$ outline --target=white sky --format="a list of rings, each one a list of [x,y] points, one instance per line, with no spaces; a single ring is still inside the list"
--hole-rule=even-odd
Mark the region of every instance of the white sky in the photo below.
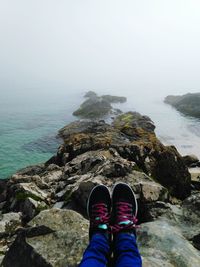
[[[83,88],[103,90],[110,88],[117,91],[130,90],[136,90],[172,93],[176,94],[189,91],[200,91],[200,0],[194,0],[55,0],[0,0],[0,90],[7,88],[18,89],[41,86],[41,84],[62,84],[74,90],[79,90]]]

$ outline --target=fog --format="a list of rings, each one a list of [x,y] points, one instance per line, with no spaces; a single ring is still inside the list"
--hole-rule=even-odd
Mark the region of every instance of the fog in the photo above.
[[[26,91],[27,95],[33,91],[41,90],[56,93],[60,91],[80,91],[90,89],[106,92],[113,92],[130,95],[134,91],[144,96],[147,92],[151,95],[157,95],[176,94],[199,91],[200,87],[199,71],[200,67],[200,2],[196,0],[170,0],[166,1],[156,0],[128,0],[124,1],[120,0],[72,0],[0,0],[0,89],[1,97],[11,95]]]

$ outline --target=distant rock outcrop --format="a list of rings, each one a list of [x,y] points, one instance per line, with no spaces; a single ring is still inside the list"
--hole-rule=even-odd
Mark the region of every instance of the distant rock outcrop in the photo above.
[[[95,92],[91,91],[90,91],[85,94],[85,98],[88,98],[81,105],[79,109],[73,112],[73,115],[81,118],[92,119],[98,119],[107,115],[112,114],[120,113],[122,111],[114,109],[113,109],[111,104],[114,103],[122,103],[126,102],[126,97],[122,97],[109,95],[98,96]]]
[[[165,98],[164,102],[171,105],[184,114],[187,115],[195,117],[200,118],[200,93],[190,93],[180,96],[176,96],[170,95]]]

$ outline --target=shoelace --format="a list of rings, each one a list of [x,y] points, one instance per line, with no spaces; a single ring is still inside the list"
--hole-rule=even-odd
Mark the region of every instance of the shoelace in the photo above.
[[[93,227],[97,227],[101,224],[105,224],[108,225],[110,220],[110,217],[108,211],[107,205],[104,203],[97,203],[92,206],[91,221],[92,228]]]
[[[116,204],[117,206],[117,210],[116,223],[111,227],[112,231],[112,233],[117,233],[122,230],[129,230],[137,228],[139,226],[136,226],[137,221],[138,221],[136,217],[132,215],[132,204],[125,202],[118,202]]]

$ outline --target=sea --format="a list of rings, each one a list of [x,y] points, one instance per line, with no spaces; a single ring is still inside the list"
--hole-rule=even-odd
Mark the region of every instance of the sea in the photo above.
[[[58,130],[67,124],[77,119],[72,114],[79,106],[84,99],[83,97],[87,89],[73,90],[67,87],[62,89],[52,88],[43,90],[39,88],[35,89],[19,90],[13,93],[12,91],[6,92],[5,89],[0,99],[0,180],[9,177],[18,170],[30,165],[41,163],[47,161],[56,151],[59,145],[62,141],[56,138]],[[156,133],[159,139],[166,145],[175,145],[181,155],[194,154],[200,158],[200,120],[191,117],[185,116],[163,102],[165,94],[155,94],[149,95],[131,90],[120,92],[113,90],[105,89],[107,90],[96,90],[101,94],[110,94],[126,96],[128,101],[123,104],[115,104],[115,108],[119,108],[123,111],[136,111],[151,118],[156,127]]]

